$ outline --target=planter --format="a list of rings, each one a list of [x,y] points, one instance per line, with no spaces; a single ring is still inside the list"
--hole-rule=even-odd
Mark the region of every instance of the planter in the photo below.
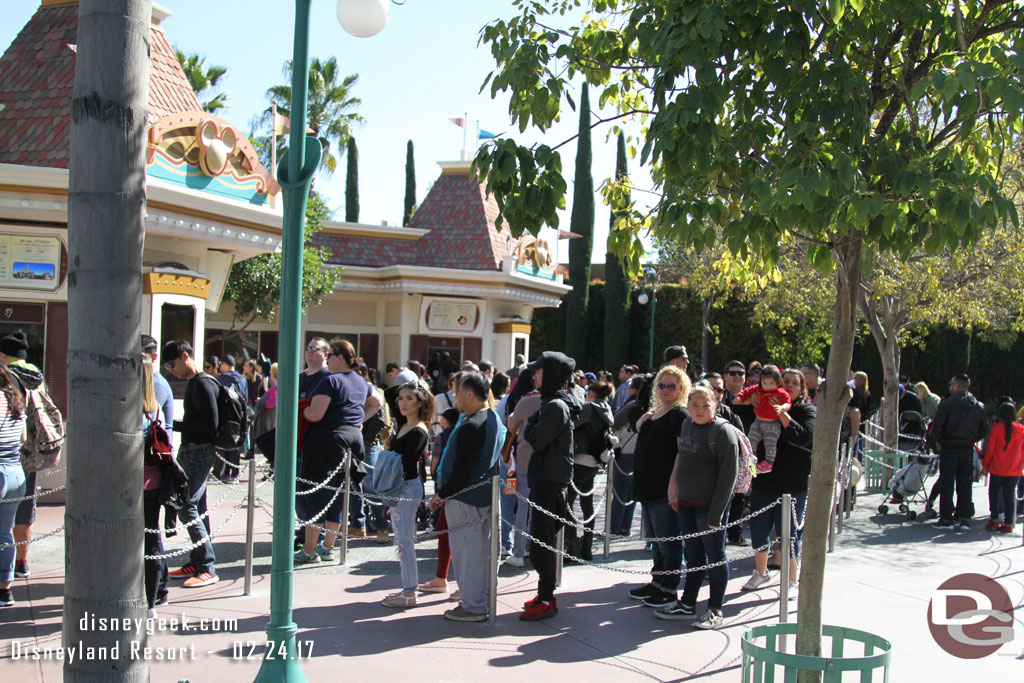
[[[907,465],[908,454],[900,451],[890,452],[879,450],[869,450],[864,452],[864,462],[867,493],[880,493],[889,491],[888,483],[896,471]]]
[[[824,683],[840,683],[844,681],[887,683],[892,646],[889,641],[867,632],[845,627],[823,625],[823,651],[831,651],[831,655],[817,657],[780,652],[776,650],[779,636],[795,636],[797,629],[796,622],[754,627],[741,635],[742,683],[795,683],[798,671],[822,671]],[[763,646],[755,643],[763,638]],[[831,648],[828,647],[827,639],[831,639]],[[857,652],[847,654],[849,648]],[[781,676],[776,675],[781,666]]]

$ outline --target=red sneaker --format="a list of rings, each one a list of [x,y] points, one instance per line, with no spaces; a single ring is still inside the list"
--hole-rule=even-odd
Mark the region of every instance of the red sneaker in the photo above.
[[[999,525],[998,532],[1006,534],[1013,533],[1014,527],[1008,524],[1004,523]]]
[[[984,528],[989,531],[998,531],[1001,525],[997,520],[989,520],[986,524]]]
[[[186,579],[194,576],[198,573],[196,568],[192,563],[188,563],[178,569],[175,569],[168,572],[169,577],[177,579]]]
[[[757,462],[756,469],[758,473],[767,473],[772,471],[772,463],[765,461]]]
[[[532,599],[527,601],[523,604],[523,609],[528,609],[541,602],[539,595]]]
[[[545,619],[555,616],[558,612],[556,599],[552,598],[550,602],[546,603],[537,598],[520,614],[520,619],[528,621]]]

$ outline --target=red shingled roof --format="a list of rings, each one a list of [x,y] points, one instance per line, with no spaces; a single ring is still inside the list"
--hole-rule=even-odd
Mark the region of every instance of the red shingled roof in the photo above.
[[[77,4],[39,8],[0,59],[0,104],[7,105],[0,112],[0,163],[67,168],[69,163],[69,130],[70,104],[76,54],[69,46],[77,43]],[[201,110],[200,106],[162,30],[155,28],[151,32],[151,67],[149,99],[149,118],[150,124],[171,113]]]
[[[383,238],[367,238],[321,234],[314,238],[314,244],[329,249],[328,262],[344,265],[374,267],[397,265],[411,265],[454,269],[495,271],[501,269],[501,259],[507,254],[511,233],[506,229],[499,232],[495,224],[498,209],[493,198],[487,197],[483,186],[467,173],[445,173],[440,176],[416,212],[409,227],[430,230],[428,234],[416,241],[395,240]]]

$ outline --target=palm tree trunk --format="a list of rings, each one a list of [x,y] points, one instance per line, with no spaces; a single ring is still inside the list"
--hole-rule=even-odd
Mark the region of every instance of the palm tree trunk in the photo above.
[[[64,664],[64,681],[149,681],[148,665],[144,659],[130,657],[132,642],[145,642],[145,632],[90,628],[90,618],[145,620],[147,607],[143,585],[143,555],[140,315],[143,224],[146,203],[145,169],[151,6],[150,0],[82,0],[79,9],[76,71],[72,97],[69,203],[69,323],[68,495],[65,515],[66,577],[64,588],[63,647],[81,647],[82,656]],[[88,648],[96,648],[96,659],[87,659]]]
[[[819,389],[819,401],[805,518],[798,604],[797,652],[802,655],[821,656],[822,604],[828,533],[834,493],[840,430],[844,410],[852,394],[845,382],[852,360],[859,287],[861,240],[848,234],[833,251],[837,266],[837,292],[832,343],[827,370],[824,395]],[[821,683],[821,672],[801,672],[797,675],[799,683]]]

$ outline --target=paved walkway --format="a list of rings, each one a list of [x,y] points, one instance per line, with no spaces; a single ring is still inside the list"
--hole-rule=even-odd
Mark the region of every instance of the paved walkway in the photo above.
[[[300,628],[304,672],[310,681],[408,679],[423,681],[551,681],[569,677],[591,683],[637,681],[738,681],[740,677],[740,636],[748,627],[775,622],[778,617],[778,581],[753,594],[739,591],[752,569],[752,559],[732,563],[723,630],[698,632],[686,622],[666,622],[625,596],[628,589],[644,579],[594,566],[566,566],[558,595],[560,614],[551,620],[526,624],[516,618],[521,603],[535,595],[536,573],[501,567],[497,625],[461,624],[445,621],[440,614],[454,604],[441,595],[424,595],[418,607],[400,612],[379,606],[380,599],[398,588],[398,563],[393,549],[366,539],[351,543],[348,566],[315,566],[295,571],[295,619]],[[981,529],[987,509],[985,490],[978,484],[973,495],[979,512],[973,531],[961,534],[940,532],[896,514],[878,515],[879,496],[863,495],[827,563],[824,622],[864,629],[892,640],[895,652],[889,681],[1015,681],[1024,679],[1024,551],[1020,535],[993,535]],[[252,680],[258,671],[269,604],[270,517],[258,510],[256,517],[256,561],[252,595],[244,596],[242,566],[245,512],[233,517],[215,540],[221,583],[200,590],[171,589],[171,604],[158,610],[166,623],[149,637],[151,678],[156,683],[189,679],[192,683]],[[64,539],[59,535],[36,542],[30,554],[32,578],[15,582],[16,607],[0,610],[0,681],[60,681],[61,661],[25,659],[26,651],[60,647]],[[942,651],[930,637],[925,616],[933,590],[951,575],[972,571],[998,579],[1019,609],[1015,640],[990,657],[972,661],[956,659]],[[649,560],[638,542],[613,544],[611,568],[648,570]],[[39,535],[60,527],[62,506],[43,506],[35,530]],[[436,542],[418,545],[420,577],[433,575]],[[227,500],[212,516],[215,527],[242,493],[212,487],[211,502],[227,492]],[[184,654],[183,661],[156,661],[157,648],[163,655]],[[730,557],[749,554],[749,550],[730,547]],[[259,492],[270,498],[269,485]]]

